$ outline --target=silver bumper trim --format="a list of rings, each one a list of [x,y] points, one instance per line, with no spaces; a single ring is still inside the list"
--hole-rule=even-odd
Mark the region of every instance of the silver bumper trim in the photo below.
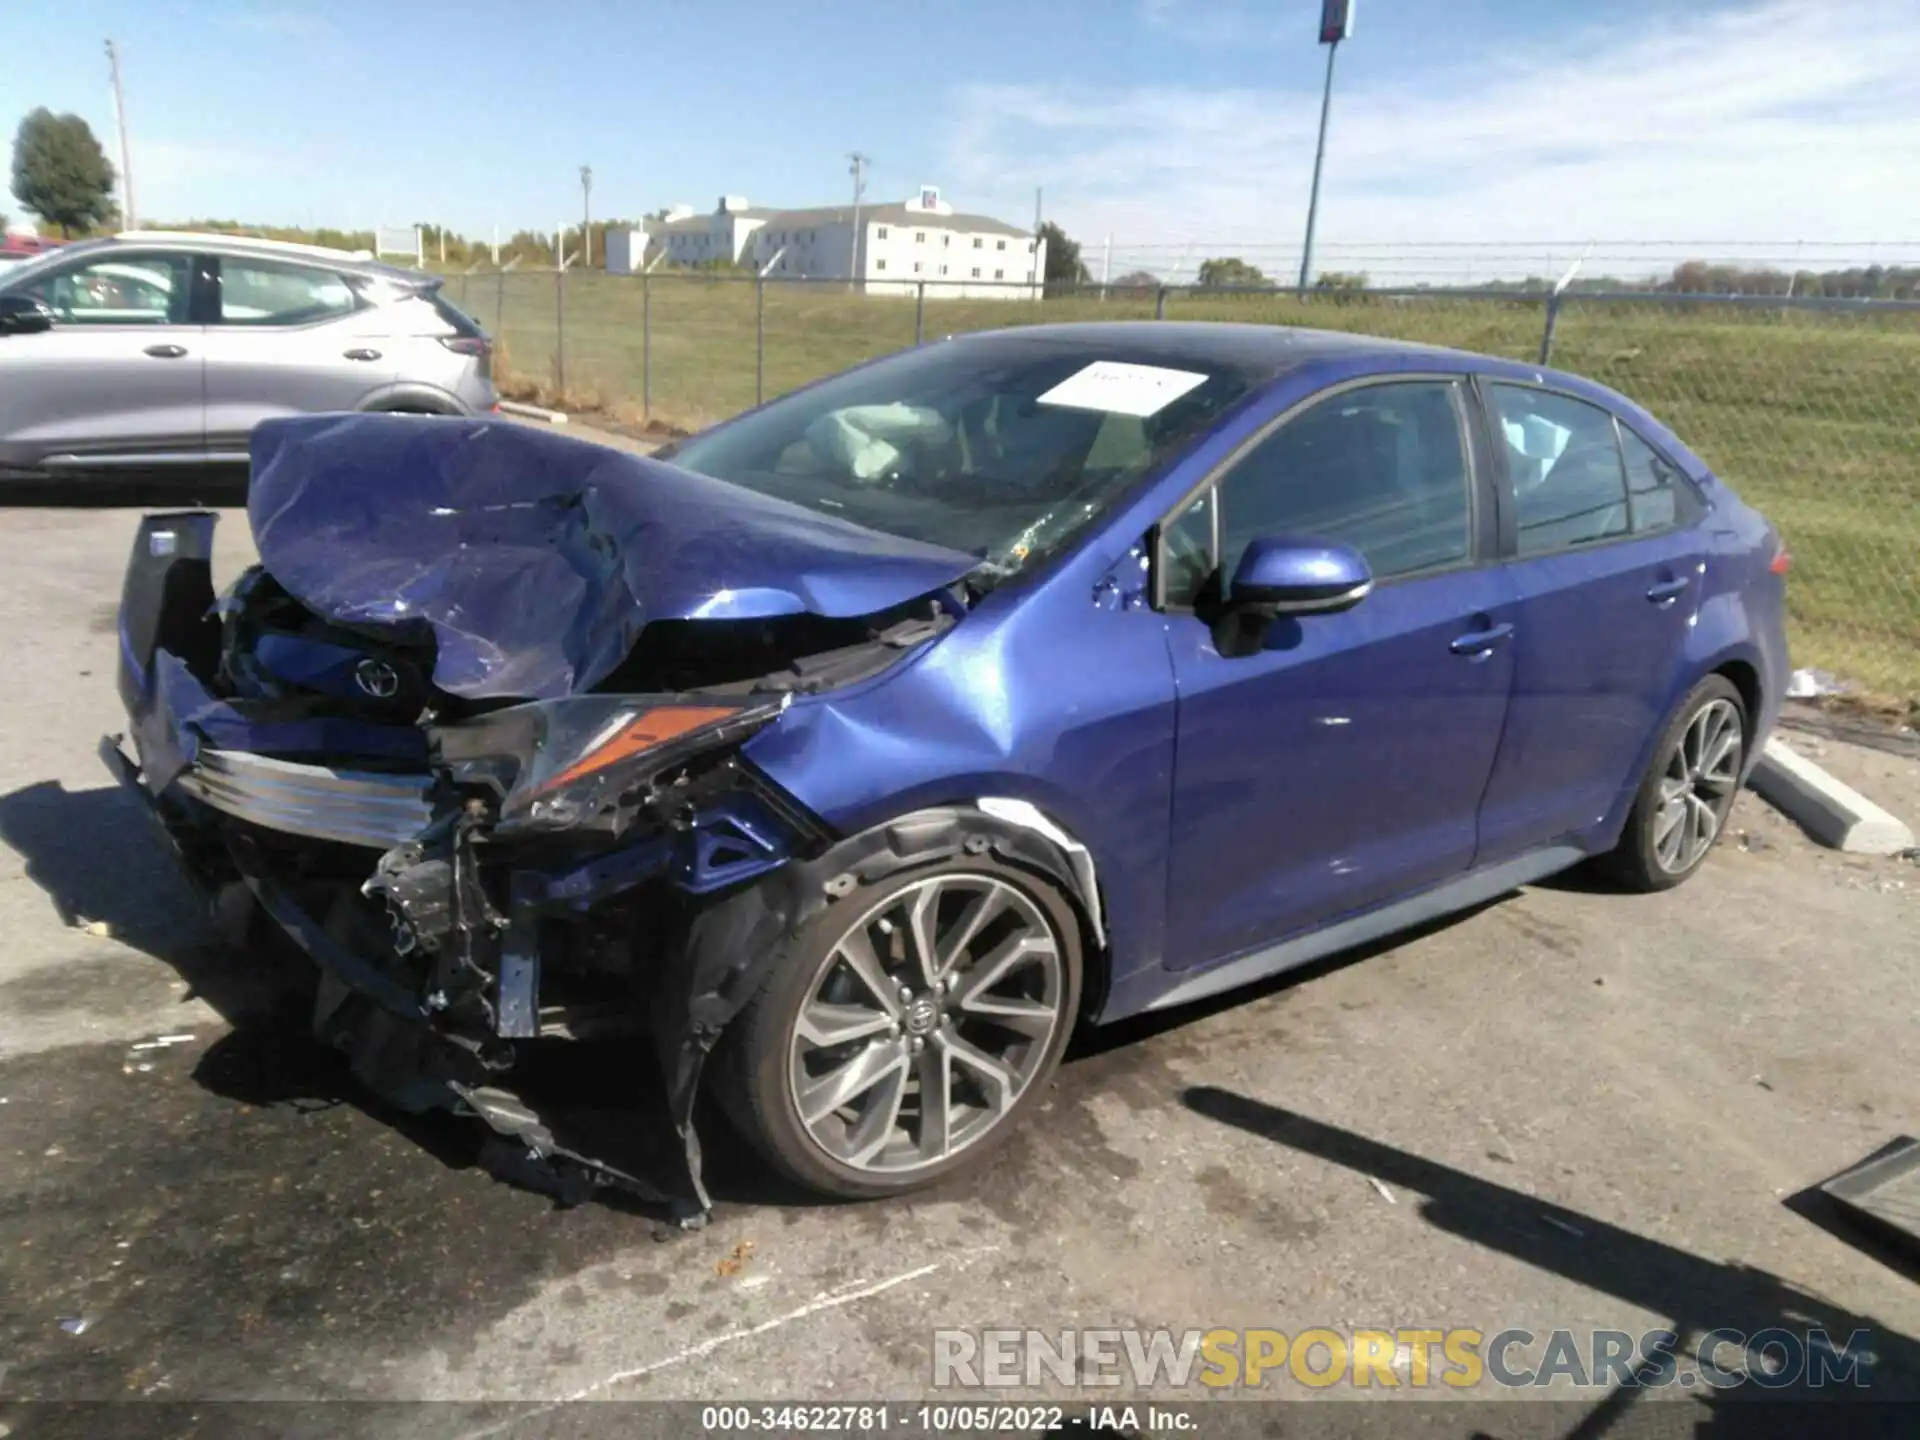
[[[385,850],[414,838],[431,822],[430,777],[338,770],[241,752],[202,748],[191,771],[179,780],[183,788],[210,807],[263,828],[328,841]]]

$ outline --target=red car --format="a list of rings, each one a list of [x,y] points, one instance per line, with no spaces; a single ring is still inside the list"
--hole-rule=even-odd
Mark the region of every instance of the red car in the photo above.
[[[8,234],[0,237],[0,263],[24,260],[58,247],[63,242],[37,236]]]

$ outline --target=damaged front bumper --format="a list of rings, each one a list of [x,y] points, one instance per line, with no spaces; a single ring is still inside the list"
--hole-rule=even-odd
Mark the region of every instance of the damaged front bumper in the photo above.
[[[736,754],[739,742],[779,715],[781,703],[685,704],[685,697],[594,697],[501,708],[445,725],[371,723],[312,707],[219,694],[221,629],[210,569],[214,516],[192,513],[148,517],[137,535],[121,603],[119,684],[131,723],[128,737],[103,744],[103,757],[150,810],[190,879],[212,899],[246,895],[320,968],[313,1027],[375,1092],[407,1112],[439,1107],[477,1116],[504,1138],[524,1179],[529,1167],[572,1198],[607,1183],[668,1206],[682,1223],[698,1223],[709,1207],[693,1113],[703,1062],[725,1025],[751,995],[795,906],[781,896],[834,840],[824,826]],[[652,1041],[670,1144],[612,1147],[533,1105],[509,1085],[531,1042],[635,1031]],[[638,1078],[625,1106],[654,1089]]]

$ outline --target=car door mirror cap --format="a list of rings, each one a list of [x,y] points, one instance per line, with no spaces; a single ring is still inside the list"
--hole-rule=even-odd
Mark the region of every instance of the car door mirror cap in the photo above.
[[[17,335],[41,333],[51,329],[55,321],[54,312],[39,299],[26,295],[0,295],[0,335]]]
[[[1364,556],[1351,547],[1310,536],[1260,536],[1249,542],[1235,570],[1227,599],[1232,609],[1269,616],[1327,614],[1350,609],[1368,596],[1375,583]]]

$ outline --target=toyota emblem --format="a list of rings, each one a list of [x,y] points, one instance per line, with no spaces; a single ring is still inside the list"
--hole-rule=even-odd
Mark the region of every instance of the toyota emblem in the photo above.
[[[400,677],[394,666],[383,660],[368,658],[360,661],[354,670],[354,680],[359,689],[370,697],[383,700],[394,697],[400,689]]]

